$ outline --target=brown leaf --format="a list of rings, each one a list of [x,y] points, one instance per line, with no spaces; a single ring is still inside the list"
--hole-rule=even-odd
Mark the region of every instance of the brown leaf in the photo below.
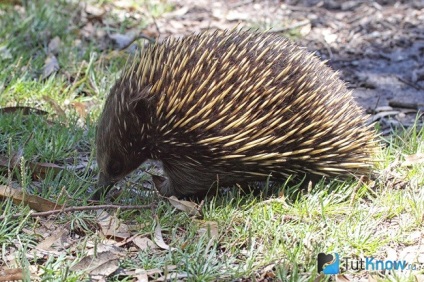
[[[43,80],[47,78],[52,74],[58,71],[60,68],[59,64],[55,55],[51,54],[46,58],[41,79],[43,79]]]
[[[157,245],[151,240],[149,238],[138,236],[137,236],[131,241],[141,250],[157,249]]]
[[[86,107],[85,104],[84,104],[80,102],[75,101],[71,103],[80,117],[80,118],[85,119],[87,115]]]
[[[199,226],[199,228],[197,231],[197,232],[199,235],[208,234],[210,239],[218,239],[219,232],[218,231],[218,223],[213,221],[201,221],[199,220],[195,222],[197,222]]]
[[[424,274],[417,274],[413,275],[415,276],[415,281],[418,282],[424,282]]]
[[[13,153],[11,157],[9,162],[5,163],[5,158],[4,156],[0,156],[0,166],[5,166],[12,170],[17,166],[20,164],[22,156],[23,156],[23,148],[19,148],[18,151]]]
[[[158,282],[163,281],[181,281],[181,279],[187,278],[189,277],[187,273],[183,272],[185,273],[168,273],[168,274],[161,277],[155,280],[156,281]]]
[[[135,36],[132,34],[125,34],[113,33],[115,34],[110,34],[109,36],[120,50],[125,48],[131,44],[134,40]]]
[[[314,282],[319,282],[324,280],[325,276],[323,273],[319,274],[314,280]]]
[[[103,233],[107,238],[111,238],[115,240],[122,240],[127,238],[131,236],[128,226],[120,221],[117,217],[113,216],[112,216],[105,211],[104,210],[100,210],[97,214],[97,219],[98,223],[101,228]]]
[[[55,176],[61,171],[65,169],[64,168],[55,164],[51,163],[40,163],[26,162],[26,165],[31,169],[33,179],[44,179],[49,171],[53,171]],[[14,153],[10,160],[5,156],[0,155],[0,168],[3,167],[7,169],[12,169],[16,167],[20,169],[19,163],[22,156],[22,151],[18,149],[18,152]]]
[[[335,275],[335,280],[338,282],[348,282],[352,280],[350,279],[346,276],[347,275],[342,274],[339,274]]]
[[[171,205],[177,209],[186,213],[190,216],[194,216],[198,217],[201,216],[200,212],[199,211],[199,205],[193,202],[182,200],[177,199],[175,196],[172,196],[168,198],[168,199]]]
[[[30,162],[26,164],[31,168],[33,179],[44,179],[49,171],[53,171],[55,176],[56,175],[61,171],[66,169],[62,167],[52,163],[48,163],[38,162],[36,163]]]
[[[98,253],[96,255],[89,255],[85,257],[79,262],[75,265],[71,267],[71,271],[83,271],[88,273],[92,275],[102,275],[107,277],[114,272],[119,268],[119,256],[113,252],[109,251]]]
[[[43,95],[42,99],[49,103],[56,112],[58,116],[63,117],[63,118],[66,117],[66,113],[65,112],[60,106],[57,102],[57,101],[50,97],[45,95]]]
[[[158,221],[157,220],[154,235],[154,240],[153,240],[157,245],[158,246],[162,249],[167,250],[174,250],[174,248],[172,248],[167,244],[164,241],[162,234],[162,230],[160,225]]]
[[[48,251],[53,244],[57,241],[62,238],[62,236],[69,233],[68,230],[64,229],[59,229],[59,230],[51,234],[52,235],[46,238],[36,246],[36,249]]]
[[[418,164],[424,163],[424,153],[416,153],[418,154],[409,155],[405,156],[405,160],[401,165],[402,167],[415,165]]]
[[[11,269],[6,269],[0,268],[0,281],[10,281],[23,280],[24,278],[24,276],[23,269],[19,268]]]
[[[56,36],[49,42],[48,47],[48,53],[56,55],[60,52],[59,51],[61,45],[61,41],[59,37],[57,36]]]
[[[0,199],[11,198],[15,204],[19,204],[23,203],[29,206],[31,209],[42,212],[54,210],[58,210],[62,209],[62,206],[58,204],[45,199],[34,195],[30,195],[25,193],[20,189],[11,188],[5,185],[0,185]]]
[[[146,270],[142,269],[137,269],[135,274],[134,277],[136,282],[148,282],[148,276]]]
[[[94,18],[101,19],[101,17],[107,12],[101,7],[95,6],[88,4],[87,3],[85,10],[86,13],[90,15],[90,18]]]

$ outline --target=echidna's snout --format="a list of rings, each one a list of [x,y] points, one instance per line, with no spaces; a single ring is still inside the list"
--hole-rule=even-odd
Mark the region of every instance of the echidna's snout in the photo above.
[[[100,172],[98,178],[98,180],[95,192],[91,198],[93,200],[100,200],[100,199],[102,195],[106,195],[113,187],[116,182],[114,181],[104,173],[102,172]]]

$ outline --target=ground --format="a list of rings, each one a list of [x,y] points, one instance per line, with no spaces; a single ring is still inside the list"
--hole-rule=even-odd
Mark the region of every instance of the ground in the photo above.
[[[424,281],[424,231],[424,131],[420,114],[424,107],[424,1],[367,1],[311,0],[263,1],[243,0],[221,1],[188,0],[102,1],[22,1],[8,0],[0,3],[0,134],[0,281],[25,279],[35,281],[163,281],[167,279],[197,281]],[[169,35],[178,37],[203,30],[247,28],[276,33],[286,36],[323,59],[347,82],[356,100],[370,115],[381,135],[382,153],[377,157],[374,175],[349,182],[319,183],[298,194],[298,186],[266,187],[274,193],[242,194],[236,187],[200,204],[174,199],[163,199],[151,191],[151,182],[143,167],[118,185],[124,191],[93,205],[89,198],[97,177],[94,140],[95,125],[105,97],[128,57],[149,40],[162,40]],[[417,269],[413,271],[356,271],[357,263],[368,258],[389,262],[407,261]],[[318,253],[340,253],[342,274],[321,276],[317,272]]]

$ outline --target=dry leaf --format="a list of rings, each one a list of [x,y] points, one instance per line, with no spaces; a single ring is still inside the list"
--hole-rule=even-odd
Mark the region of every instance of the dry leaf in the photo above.
[[[171,248],[168,244],[165,243],[162,234],[162,230],[160,225],[159,222],[156,222],[156,225],[154,235],[154,241],[157,245],[158,246],[162,249],[169,250],[175,250],[175,248]]]
[[[198,223],[199,227],[198,231],[197,231],[199,235],[208,234],[209,238],[212,239],[218,239],[219,232],[218,231],[218,223],[213,221],[202,221],[198,220],[200,221],[195,221]]]
[[[85,10],[86,13],[91,15],[91,17],[96,18],[100,18],[107,12],[102,7],[92,6],[94,5],[87,4]]]
[[[53,244],[57,241],[62,238],[63,235],[67,235],[69,232],[68,230],[64,229],[59,229],[59,231],[53,232],[50,236],[46,238],[35,247],[36,249],[48,251]]]
[[[340,282],[347,282],[351,281],[346,275],[342,274],[339,274],[335,275],[335,281]]]
[[[97,211],[97,220],[100,227],[105,237],[110,238],[122,240],[127,238],[131,236],[128,226],[120,221],[117,217],[113,216],[112,216],[105,211],[101,211]]]
[[[414,275],[415,277],[415,281],[418,282],[424,282],[424,274],[418,274]]]
[[[118,49],[122,49],[126,47],[134,41],[135,36],[132,34],[125,34],[113,33],[115,34],[110,34],[109,37],[111,38],[118,48]]]
[[[48,47],[48,53],[56,55],[60,52],[59,51],[61,45],[61,41],[59,37],[57,36],[56,36],[49,42]]]
[[[62,206],[50,201],[40,197],[34,195],[30,195],[25,193],[20,189],[11,188],[5,185],[0,185],[0,199],[8,198],[12,198],[13,202],[17,205],[23,203],[29,206],[31,209],[42,212],[54,210],[58,210],[62,209]]]
[[[75,101],[71,103],[71,104],[74,108],[80,117],[80,118],[85,119],[87,115],[86,107],[85,104],[84,104],[80,102]]]
[[[170,274],[161,277],[155,280],[156,281],[174,281],[178,279],[183,279],[188,277],[188,274],[186,273],[168,273]]]
[[[43,69],[42,77],[40,78],[45,79],[60,69],[59,64],[55,55],[51,54],[46,58],[45,63]]]
[[[0,46],[0,59],[5,60],[11,59],[13,58],[12,54],[8,48],[6,47],[8,46]]]
[[[135,271],[135,275],[133,276],[136,280],[134,281],[139,282],[148,282],[148,276],[146,270],[142,269],[138,269]]]
[[[151,240],[149,238],[138,236],[136,236],[132,241],[140,250],[144,250],[155,249],[157,248],[156,244]]]
[[[199,211],[199,205],[193,202],[182,200],[177,199],[175,196],[172,196],[168,198],[168,199],[171,205],[177,209],[186,213],[191,216],[195,216],[197,217],[201,216],[200,212]]]
[[[318,282],[323,281],[323,280],[325,276],[323,273],[319,274],[314,280],[314,282]]]
[[[114,253],[115,252],[108,251],[99,253],[95,256],[93,255],[89,255],[85,257],[79,262],[75,265],[71,267],[71,271],[82,271],[90,273],[92,275],[99,275],[108,276],[117,270],[119,266],[119,262],[118,260],[119,256]]]
[[[10,159],[10,161],[7,157],[3,156],[0,156],[0,165],[9,169],[12,170],[20,164],[21,159],[23,155],[23,148],[19,148],[18,151],[13,153]]]
[[[6,269],[0,268],[0,281],[10,281],[23,280],[24,276],[23,271],[24,270],[20,268],[10,269]]]
[[[374,275],[370,274],[368,277],[368,282],[378,282],[380,280],[378,275]]]
[[[31,168],[33,179],[35,179],[39,178],[44,179],[49,171],[53,171],[55,176],[56,175],[63,170],[64,170],[64,168],[55,164],[51,163],[34,163],[30,162],[26,164]]]
[[[43,95],[42,99],[49,103],[56,112],[58,116],[62,117],[66,117],[66,113],[65,112],[60,106],[57,102],[57,101],[50,97],[45,95]]]
[[[405,156],[405,161],[400,165],[403,167],[410,166],[418,164],[424,163],[424,153],[416,153],[418,154],[409,155]]]

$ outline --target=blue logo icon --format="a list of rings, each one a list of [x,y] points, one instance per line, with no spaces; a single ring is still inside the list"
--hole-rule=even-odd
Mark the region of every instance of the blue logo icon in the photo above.
[[[318,273],[321,273],[321,271],[325,274],[336,274],[340,273],[340,263],[339,254],[334,252],[334,256],[330,254],[319,253],[317,259],[318,269]]]

